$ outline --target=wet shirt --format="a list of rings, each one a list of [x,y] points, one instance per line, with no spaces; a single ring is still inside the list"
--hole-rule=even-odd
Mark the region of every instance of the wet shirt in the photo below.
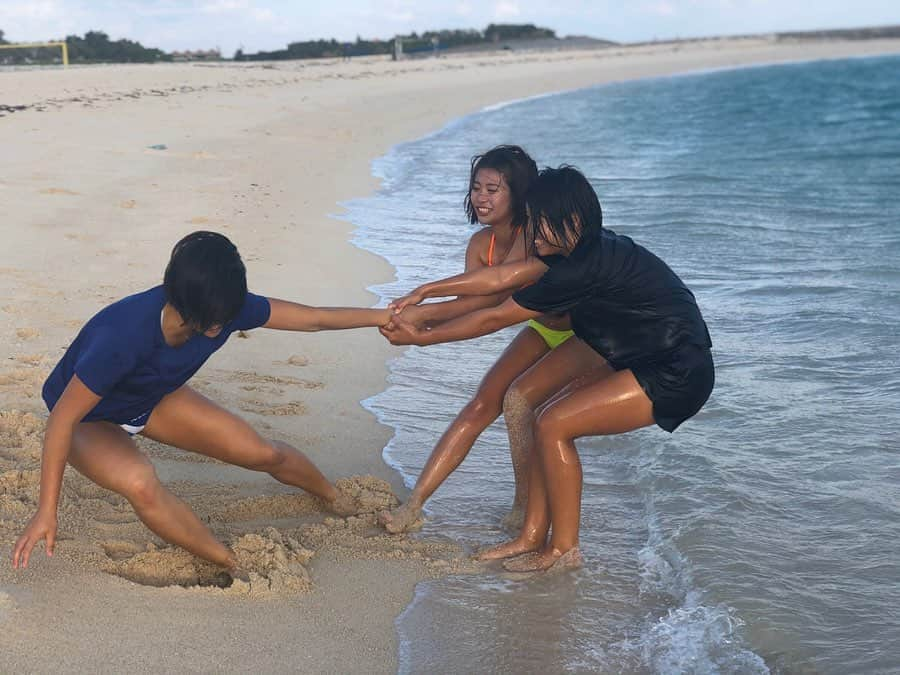
[[[209,357],[224,344],[232,332],[260,327],[269,320],[270,304],[267,298],[249,293],[239,314],[213,339],[198,333],[178,348],[166,345],[161,326],[161,313],[166,301],[163,287],[159,286],[125,298],[105,308],[88,321],[45,382],[42,394],[48,409],[52,410],[74,374],[102,400],[85,416],[84,421],[104,420],[123,423],[151,410],[162,398],[187,382]]]
[[[586,232],[568,256],[550,256],[542,258],[550,268],[536,283],[512,294],[516,303],[530,310],[542,312],[570,312],[574,333],[589,344],[616,369],[629,368],[638,365],[664,361],[681,346],[688,344],[711,347],[710,337],[694,296],[677,275],[658,257],[626,236],[617,234],[605,227]]]

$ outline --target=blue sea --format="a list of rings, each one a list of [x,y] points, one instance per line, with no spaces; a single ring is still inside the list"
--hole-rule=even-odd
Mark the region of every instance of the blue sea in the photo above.
[[[372,170],[384,181],[377,195],[348,204],[357,244],[387,258],[397,268],[397,280],[374,290],[391,299],[424,281],[460,272],[471,227],[463,212],[470,157],[499,143],[521,143],[543,165],[574,164],[588,175],[602,200],[606,226],[631,237],[665,259],[695,293],[713,337],[718,383],[705,409],[671,436],[657,428],[578,442],[584,473],[581,545],[587,564],[578,573],[518,579],[492,572],[421,583],[409,608],[397,619],[401,672],[804,673],[900,673],[900,58],[895,56],[766,66],[626,82],[510,103],[460,119],[424,139],[394,147]],[[396,432],[383,454],[411,486],[439,436],[518,328],[467,342],[409,350],[390,364],[389,388],[365,404]],[[505,539],[498,524],[512,501],[513,478],[502,419],[486,432],[461,467],[430,500],[424,537],[450,537],[472,548]]]

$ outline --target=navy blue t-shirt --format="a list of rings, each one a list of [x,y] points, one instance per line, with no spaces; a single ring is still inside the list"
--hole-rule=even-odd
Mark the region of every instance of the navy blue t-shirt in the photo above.
[[[161,313],[166,301],[163,287],[159,286],[125,298],[105,308],[88,321],[45,382],[42,393],[49,410],[53,408],[74,374],[93,392],[103,398],[85,417],[83,421],[110,421],[119,424],[125,423],[149,411],[165,396],[185,384],[212,354],[226,342],[232,332],[260,327],[268,321],[271,309],[267,298],[250,293],[237,317],[223,326],[222,332],[213,339],[198,333],[178,348],[166,345],[161,326]]]
[[[658,257],[626,236],[618,234],[604,227],[587,231],[568,256],[541,257],[550,268],[536,283],[515,292],[512,297],[521,307],[540,312],[569,312],[574,333],[597,351],[616,369],[629,368],[643,364],[663,361],[684,345],[691,344],[704,348],[711,347],[710,336],[693,294],[676,274]]]

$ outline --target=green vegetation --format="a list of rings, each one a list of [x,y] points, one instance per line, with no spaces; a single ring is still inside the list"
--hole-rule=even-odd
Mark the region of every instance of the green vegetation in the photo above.
[[[67,44],[70,63],[92,63],[105,62],[128,63],[145,63],[171,60],[171,56],[158,49],[145,48],[140,43],[125,39],[111,41],[106,33],[99,31],[89,31],[82,37],[72,35],[65,38]],[[59,62],[59,50],[54,51],[43,47],[32,47],[0,52],[0,64],[38,64]],[[0,31],[0,43],[11,44],[3,40],[3,31]]]
[[[106,33],[99,31],[88,31],[83,38],[76,36],[66,36],[68,46],[70,62],[111,62],[142,63],[171,60],[170,56],[158,49],[143,47],[140,43],[125,39],[111,41]]]
[[[421,34],[414,33],[396,36],[402,40],[404,52],[409,53],[456,47],[489,44],[510,40],[557,38],[554,31],[529,24],[491,24],[483,31],[473,30],[452,30],[428,31]],[[284,50],[246,54],[240,49],[235,53],[234,59],[238,61],[263,60],[279,60],[387,54],[393,53],[394,45],[394,38],[365,40],[358,36],[355,42],[341,43],[334,39],[297,42],[290,43]]]
[[[397,36],[402,42],[404,53],[410,53],[448,49],[458,47],[486,45],[515,40],[556,39],[554,31],[531,24],[491,24],[484,30],[443,30]],[[82,37],[71,35],[66,38],[70,63],[150,63],[185,59],[178,53],[168,54],[158,49],[147,48],[137,42],[125,39],[113,41],[103,31],[89,31]],[[233,55],[236,61],[302,59],[328,57],[335,58],[365,55],[391,54],[394,49],[394,38],[367,40],[357,36],[355,42],[340,42],[334,39],[292,42],[284,49],[247,55],[240,49]],[[59,52],[43,47],[29,47],[0,52],[0,64],[43,64],[60,62]],[[0,29],[0,44],[10,44],[4,40],[4,33]]]

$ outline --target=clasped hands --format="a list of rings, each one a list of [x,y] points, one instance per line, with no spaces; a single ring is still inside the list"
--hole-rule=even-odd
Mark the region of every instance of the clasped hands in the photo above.
[[[419,304],[424,300],[424,296],[416,290],[389,303],[388,308],[392,310],[391,320],[379,329],[382,335],[392,344],[400,346],[421,344],[422,335],[427,331],[425,324],[425,317],[423,309]]]

